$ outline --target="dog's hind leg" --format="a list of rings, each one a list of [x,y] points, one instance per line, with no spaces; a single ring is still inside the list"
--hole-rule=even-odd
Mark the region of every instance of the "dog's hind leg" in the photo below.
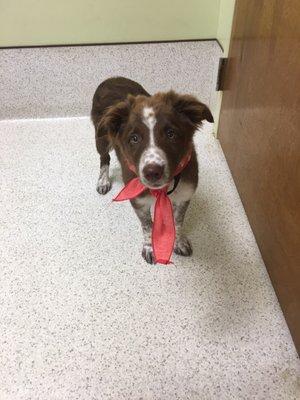
[[[107,193],[111,188],[111,181],[109,177],[109,171],[110,157],[109,152],[111,148],[110,140],[106,135],[98,137],[96,136],[96,144],[97,150],[100,156],[100,172],[98,180],[96,190],[97,188],[98,193],[103,195]]]

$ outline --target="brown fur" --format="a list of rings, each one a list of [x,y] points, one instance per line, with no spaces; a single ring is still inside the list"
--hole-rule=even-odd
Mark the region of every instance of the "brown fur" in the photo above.
[[[91,115],[95,128],[96,147],[100,155],[100,168],[110,163],[109,149],[114,148],[122,168],[123,179],[126,184],[135,175],[128,167],[128,163],[135,166],[136,171],[139,171],[139,163],[142,155],[149,144],[149,128],[144,122],[143,111],[145,107],[152,108],[155,116],[156,122],[154,129],[155,145],[163,151],[167,158],[169,179],[170,182],[178,165],[184,156],[191,150],[192,154],[191,160],[181,175],[181,182],[185,182],[195,188],[198,181],[198,165],[193,142],[194,132],[204,119],[213,122],[213,118],[206,105],[198,101],[195,97],[188,95],[180,95],[172,91],[165,93],[160,93],[150,96],[142,86],[135,82],[121,77],[109,79],[100,84],[94,95]],[[149,214],[145,219],[136,201],[132,203],[143,225],[149,225]],[[145,191],[140,197],[142,198],[148,196],[149,192]],[[100,193],[106,193],[110,187]],[[187,207],[181,207],[185,211]],[[183,220],[183,215],[179,216]]]

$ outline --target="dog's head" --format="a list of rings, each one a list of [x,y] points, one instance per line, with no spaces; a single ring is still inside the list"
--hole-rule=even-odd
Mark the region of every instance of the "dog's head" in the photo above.
[[[207,106],[199,101],[194,97],[189,95],[180,95],[171,91],[166,93],[159,93],[150,97],[129,95],[127,99],[108,108],[102,118],[100,124],[100,129],[108,134],[119,148],[127,162],[133,165],[142,183],[150,188],[160,188],[166,185],[173,176],[177,166],[190,148],[194,132],[204,119],[213,123],[213,117]]]

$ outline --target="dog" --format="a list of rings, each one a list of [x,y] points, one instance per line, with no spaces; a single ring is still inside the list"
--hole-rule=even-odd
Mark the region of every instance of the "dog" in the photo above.
[[[168,187],[170,199],[173,205],[176,235],[174,253],[184,256],[189,256],[193,253],[190,241],[182,232],[183,221],[192,196],[196,189],[198,182],[198,163],[193,141],[193,135],[204,119],[213,123],[213,117],[208,107],[193,96],[178,94],[172,90],[164,93],[158,93],[151,96],[141,85],[129,79],[122,77],[114,77],[106,80],[99,85],[94,95],[91,114],[91,118],[95,128],[95,135],[96,147],[100,157],[100,173],[97,185],[97,191],[102,195],[106,194],[111,188],[111,182],[109,177],[110,151],[114,148],[122,169],[123,182],[126,184],[137,175],[141,183],[149,189],[145,191],[136,198],[130,201],[141,223],[144,241],[142,251],[143,258],[151,264],[156,262],[151,242],[152,219],[151,214],[151,209],[154,199],[150,194],[150,190]],[[179,176],[173,176],[180,162],[189,153],[189,161]],[[129,169],[129,163],[134,167]]]

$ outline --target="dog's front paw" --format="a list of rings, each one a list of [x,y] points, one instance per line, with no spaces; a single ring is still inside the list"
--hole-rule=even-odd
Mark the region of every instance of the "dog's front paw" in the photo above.
[[[100,175],[99,179],[98,180],[96,189],[99,194],[104,195],[111,189],[111,182],[108,176],[106,175]]]
[[[155,262],[153,251],[151,244],[144,243],[142,251],[142,256],[145,260],[146,262],[150,264],[154,264]]]
[[[191,256],[193,251],[192,248],[192,246],[190,242],[186,237],[182,236],[180,238],[176,240],[174,250],[175,253],[182,256]]]

